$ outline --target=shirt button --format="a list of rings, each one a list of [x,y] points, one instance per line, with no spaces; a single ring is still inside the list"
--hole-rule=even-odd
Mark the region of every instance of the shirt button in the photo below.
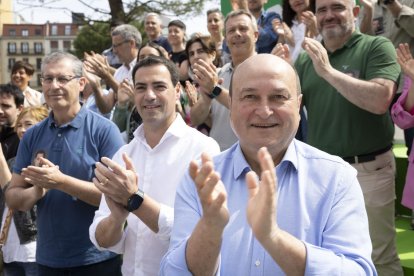
[[[261,262],[258,260],[256,260],[255,264],[257,267],[260,266]]]
[[[62,136],[61,133],[58,133],[58,137],[61,137]]]

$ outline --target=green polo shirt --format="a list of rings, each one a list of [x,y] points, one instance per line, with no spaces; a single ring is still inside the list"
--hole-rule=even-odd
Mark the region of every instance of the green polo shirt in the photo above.
[[[377,115],[362,109],[353,104],[343,97],[338,91],[315,72],[312,61],[304,51],[298,58],[295,64],[301,83],[303,94],[303,101],[308,113],[308,131],[307,142],[311,145],[332,154],[344,157],[365,154],[380,150],[391,144],[394,136],[394,125],[388,112],[382,115]],[[400,72],[400,68],[396,61],[395,49],[390,41],[383,37],[367,36],[356,30],[342,48],[328,54],[332,67],[342,72],[362,80],[370,80],[376,78],[383,78],[397,82]]]

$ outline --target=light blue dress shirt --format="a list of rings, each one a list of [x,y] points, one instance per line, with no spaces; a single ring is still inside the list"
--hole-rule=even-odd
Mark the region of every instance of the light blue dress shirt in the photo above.
[[[297,140],[293,140],[280,164],[276,168],[278,183],[278,196],[277,219],[279,227],[304,242],[306,249],[306,275],[377,275],[371,259],[372,249],[368,229],[368,222],[362,193],[353,168],[341,159],[318,150]],[[220,173],[227,192],[227,200],[230,218],[223,234],[218,275],[284,275],[283,271],[255,238],[247,221],[246,214],[246,205],[248,198],[245,177],[250,168],[244,157],[238,142],[233,147],[214,158],[215,169]],[[185,255],[187,241],[202,214],[202,208],[193,182],[187,173],[177,191],[175,203],[175,220],[169,250],[162,261],[160,275],[191,275],[187,267]]]

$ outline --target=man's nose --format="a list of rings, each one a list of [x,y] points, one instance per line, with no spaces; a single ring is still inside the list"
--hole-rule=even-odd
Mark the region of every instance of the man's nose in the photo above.
[[[264,103],[263,103],[259,105],[256,110],[256,114],[260,116],[262,118],[267,118],[273,114],[273,111],[268,104]]]
[[[145,99],[148,100],[152,100],[156,98],[156,95],[152,88],[148,88],[145,93]]]

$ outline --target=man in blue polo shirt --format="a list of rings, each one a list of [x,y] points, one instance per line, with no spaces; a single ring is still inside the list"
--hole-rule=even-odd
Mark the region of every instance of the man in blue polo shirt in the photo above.
[[[42,86],[47,104],[52,110],[48,118],[27,131],[19,146],[10,186],[6,193],[7,204],[13,209],[27,210],[37,204],[38,209],[38,233],[36,258],[40,275],[60,275],[64,273],[80,275],[120,275],[120,258],[111,252],[97,250],[89,239],[88,229],[101,198],[101,194],[91,181],[94,176],[94,164],[104,156],[111,156],[122,146],[123,142],[117,127],[110,121],[80,105],[79,100],[79,92],[83,90],[86,81],[82,74],[82,61],[69,53],[55,52],[45,57],[42,63]],[[31,166],[32,160],[41,149],[46,153],[47,159],[41,158],[41,167]]]

